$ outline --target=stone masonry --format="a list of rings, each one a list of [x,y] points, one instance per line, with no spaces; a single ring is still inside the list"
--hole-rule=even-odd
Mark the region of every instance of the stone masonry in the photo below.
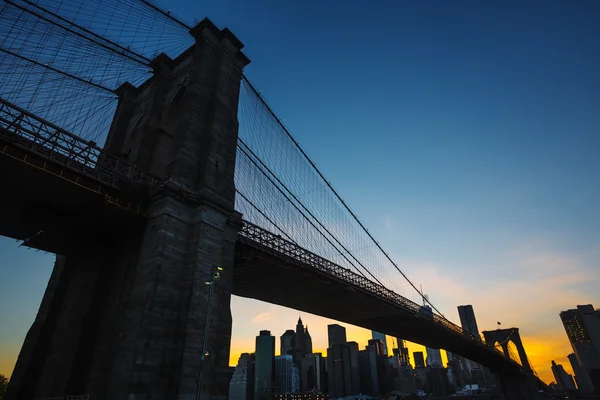
[[[163,54],[153,60],[154,76],[138,88],[126,83],[119,88],[120,102],[104,149],[163,179],[164,183],[152,189],[145,222],[137,226],[115,226],[112,235],[95,235],[92,228],[57,261],[37,317],[25,340],[7,394],[7,399],[28,399],[67,395],[88,394],[91,399],[135,400],[140,399],[194,399],[200,368],[209,293],[207,284],[217,268],[223,268],[215,285],[201,393],[203,399],[227,399],[227,373],[232,322],[230,305],[235,243],[242,216],[234,211],[234,172],[238,129],[237,112],[242,69],[250,62],[241,51],[243,44],[227,29],[220,30],[206,19],[190,31],[196,44],[174,60]]]

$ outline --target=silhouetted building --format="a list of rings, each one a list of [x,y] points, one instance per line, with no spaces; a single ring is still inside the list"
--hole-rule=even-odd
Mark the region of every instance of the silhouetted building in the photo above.
[[[383,354],[388,355],[387,338],[385,334],[374,331],[372,331],[372,339],[379,340],[382,342],[383,348]]]
[[[229,385],[229,400],[252,400],[254,392],[254,366],[255,359],[254,354],[243,353],[240,356]]]
[[[296,328],[294,344],[294,350],[298,351],[301,355],[303,359],[305,357],[309,354],[312,354],[312,342],[310,334],[307,327],[305,328],[303,325],[301,318],[299,318]]]
[[[468,383],[470,383],[470,379],[467,383],[467,377],[466,368],[464,360],[461,356],[454,354],[446,350],[448,362],[447,367],[452,370],[453,380],[454,384],[458,387],[464,387]],[[467,375],[470,377],[470,374]]]
[[[443,367],[442,362],[441,352],[440,349],[435,349],[427,347],[426,346],[427,362],[427,366],[434,367]]]
[[[572,376],[566,372],[561,364],[556,364],[555,361],[552,361],[551,369],[555,378],[557,386],[559,390],[568,391],[575,391],[575,383]]]
[[[380,339],[373,339],[368,341],[366,349],[358,353],[359,374],[360,384],[360,391],[371,396],[379,396],[381,392],[380,384],[386,377],[385,365],[383,365],[382,361],[387,358],[383,352],[383,344]]]
[[[425,366],[425,362],[423,352],[413,352],[413,358],[415,363],[415,367],[418,368],[424,368]]]
[[[355,341],[342,344],[337,344],[332,346],[328,349],[327,360],[328,384],[328,390],[330,397],[343,397],[345,396],[359,394],[360,390],[360,384],[358,358],[358,345]]]
[[[595,390],[600,392],[600,310],[595,310],[591,304],[589,305],[578,305],[576,309],[567,310],[560,313],[560,317],[562,321],[569,340],[578,359],[581,365],[586,371]]]
[[[379,339],[371,339],[369,340],[368,341],[368,346],[372,346],[377,355],[383,355],[387,356],[387,353],[385,352],[384,345]]]
[[[294,349],[292,353],[293,357],[293,361],[295,365],[299,368],[301,367],[301,360],[306,357],[310,354],[312,354],[312,342],[310,334],[307,327],[305,328],[303,325],[301,318],[299,318],[296,328],[295,334],[294,345]]]
[[[305,333],[305,345],[304,349],[306,353],[305,357],[313,353],[312,345],[312,341],[311,336],[308,330],[308,326],[306,326]]]
[[[335,345],[342,344],[346,344],[346,330],[344,327],[337,324],[329,324],[328,327],[328,347],[331,347]]]
[[[574,372],[577,385],[580,392],[585,393],[591,393],[594,391],[594,387],[590,378],[587,372],[580,362],[575,353],[568,354],[569,361]]]
[[[310,392],[321,393],[325,391],[325,377],[326,379],[325,370],[326,368],[325,363],[325,359],[323,358],[321,353],[314,353],[301,360],[301,391],[305,393]]]
[[[292,356],[290,355],[282,355],[275,357],[275,372],[274,376],[275,380],[275,394],[295,393],[299,391],[298,383],[299,385],[298,369],[294,366]]]
[[[461,323],[462,328],[466,331],[479,338],[479,332],[474,312],[472,305],[461,305],[463,306],[458,306],[458,310],[459,316]]]
[[[472,305],[463,305],[457,307],[461,324],[462,330],[469,333],[473,336],[478,339],[480,338],[480,335],[476,319]],[[469,372],[469,376],[473,374],[472,369],[483,369],[479,364],[467,359],[464,359],[464,363]],[[475,373],[477,376],[479,373],[477,370]]]
[[[292,330],[286,330],[282,336],[280,338],[280,353],[281,355],[285,355],[292,354],[292,353],[294,349],[294,344],[296,333]]]
[[[427,382],[426,384],[427,392],[431,394],[435,397],[441,397],[455,393],[454,392],[453,388],[450,384],[448,380],[448,374],[446,368],[427,368]]]
[[[273,374],[273,368],[275,353],[275,337],[267,330],[262,330],[256,338],[255,367],[254,400],[272,400],[273,384],[272,380]]]

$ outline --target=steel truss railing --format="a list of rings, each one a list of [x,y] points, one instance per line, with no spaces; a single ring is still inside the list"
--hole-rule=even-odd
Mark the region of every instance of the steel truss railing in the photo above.
[[[480,338],[471,334],[449,321],[434,314],[425,312],[420,305],[350,270],[340,266],[289,241],[250,222],[244,221],[243,226],[237,237],[244,243],[302,267],[308,266],[368,293],[379,297],[413,314],[419,318],[430,320],[447,330],[460,335],[489,349],[493,348],[484,344]]]
[[[158,179],[146,173],[132,165],[118,158],[106,153],[92,141],[87,141],[5,100],[0,97],[0,139],[38,155],[44,158],[113,187],[117,187],[120,181],[148,186],[152,186],[161,183]]]

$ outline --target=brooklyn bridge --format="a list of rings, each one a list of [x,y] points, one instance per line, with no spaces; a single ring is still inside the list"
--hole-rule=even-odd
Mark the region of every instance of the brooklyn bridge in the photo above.
[[[399,337],[433,348],[442,348],[486,366],[497,376],[507,399],[533,399],[544,386],[530,364],[517,334],[510,337],[520,351],[516,361],[508,355],[505,336],[488,333],[485,340],[466,332],[440,314],[375,239],[292,136],[242,71],[250,62],[240,38],[206,19],[190,25],[154,3],[142,0],[64,1],[3,0],[0,4],[1,56],[0,97],[0,186],[6,195],[0,196],[0,235],[20,240],[23,245],[58,255],[36,319],[24,342],[8,390],[7,399],[29,399],[87,393],[94,399],[192,399],[197,390],[199,367],[205,362],[201,398],[226,398],[231,326],[230,298],[232,294],[300,310]],[[422,306],[399,293],[406,284],[436,312],[424,314]],[[210,300],[204,285],[218,270],[220,279]],[[209,357],[203,357],[203,342],[211,349]]]

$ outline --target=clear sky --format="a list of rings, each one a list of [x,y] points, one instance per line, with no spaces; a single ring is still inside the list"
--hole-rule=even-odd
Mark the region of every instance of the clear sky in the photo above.
[[[444,314],[458,323],[457,304],[473,304],[481,330],[513,326],[519,327],[531,360],[543,379],[551,381],[550,363],[553,358],[570,370],[566,356],[571,350],[558,316],[559,311],[589,302],[600,308],[600,135],[600,3],[596,1],[557,2],[405,1],[269,1],[223,0],[215,1],[160,1],[180,16],[210,17],[219,27],[229,27],[246,45],[245,52],[253,61],[245,71],[300,143],[379,241]],[[17,248],[14,240],[0,238],[0,373],[10,375],[24,336],[34,317],[52,266],[52,256]],[[254,338],[262,328],[278,336],[295,326],[298,312],[246,299],[233,298],[232,364],[242,351],[254,351]],[[326,350],[326,319],[302,314],[311,331],[315,350]],[[368,332],[349,326],[348,337],[366,345]]]

